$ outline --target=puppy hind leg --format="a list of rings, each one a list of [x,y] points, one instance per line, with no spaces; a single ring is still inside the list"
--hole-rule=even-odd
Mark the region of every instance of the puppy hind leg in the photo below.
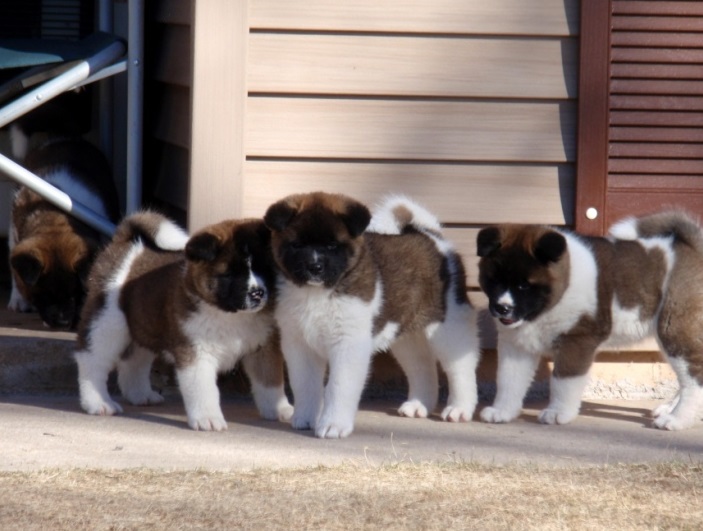
[[[277,339],[275,343],[271,342],[255,352],[247,354],[242,360],[242,364],[249,379],[255,403],[263,419],[286,421],[291,419],[294,410],[285,393],[284,386],[284,367],[283,358]]]
[[[152,389],[150,376],[152,363],[155,358],[155,354],[151,351],[143,347],[133,343],[127,352],[118,363],[118,384],[123,397],[134,405],[154,405],[162,403],[165,400],[161,394]]]
[[[700,406],[703,402],[703,386],[690,374],[689,363],[682,358],[669,357],[669,361],[678,379],[680,387],[678,394],[672,403],[664,406],[660,411],[659,415],[655,418],[653,423],[656,428],[674,431],[690,428],[697,420]]]
[[[400,337],[391,347],[392,352],[402,369],[407,379],[409,389],[408,398],[398,409],[399,416],[424,418],[434,411],[437,404],[438,386],[438,381],[436,359],[431,355],[429,343],[423,334],[414,334]]]
[[[123,411],[122,407],[110,397],[107,386],[108,375],[117,365],[119,358],[128,346],[131,340],[126,323],[122,314],[106,311],[90,325],[86,340],[79,342],[86,344],[86,348],[76,351],[74,355],[78,368],[78,383],[81,407],[88,413],[95,415],[112,415]]]
[[[476,378],[476,370],[480,355],[477,327],[473,310],[467,306],[454,307],[454,312],[450,305],[450,312],[443,323],[429,333],[429,340],[432,351],[441,365],[447,377],[449,392],[447,404],[441,414],[441,419],[452,422],[467,422],[472,420],[478,401],[478,396]]]

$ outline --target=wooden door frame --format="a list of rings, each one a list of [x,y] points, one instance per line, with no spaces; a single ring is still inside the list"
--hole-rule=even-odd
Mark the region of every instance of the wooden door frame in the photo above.
[[[580,51],[576,181],[575,214],[575,229],[583,234],[602,235],[605,231],[606,188],[607,184],[609,139],[609,103],[611,0],[582,0],[580,16]]]

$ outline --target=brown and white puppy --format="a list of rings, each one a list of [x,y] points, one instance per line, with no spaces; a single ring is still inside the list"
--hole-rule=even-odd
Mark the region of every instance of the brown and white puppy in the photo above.
[[[373,217],[364,205],[346,196],[317,192],[290,196],[270,206],[263,220],[272,230],[273,255],[280,270],[276,315],[295,403],[292,426],[297,429],[313,429],[319,438],[338,438],[348,436],[353,430],[355,416],[374,352],[391,349],[409,380],[409,398],[398,410],[402,416],[425,417],[435,409],[438,399],[437,360],[441,363],[448,377],[450,394],[441,418],[452,421],[471,420],[477,401],[475,370],[479,354],[474,312],[466,296],[464,270],[460,257],[441,235],[439,222],[427,211],[405,198],[390,198]],[[329,365],[329,375],[324,386],[325,371]]]
[[[551,355],[554,363],[548,407],[539,414],[540,423],[563,424],[572,421],[579,414],[581,398],[597,349],[622,346],[654,334],[678,378],[680,389],[675,401],[655,409],[654,426],[675,431],[692,426],[703,398],[703,235],[698,224],[681,212],[664,212],[644,217],[627,219],[612,227],[607,238],[582,237],[566,231],[542,226],[508,225],[488,227],[479,232],[477,242],[481,287],[489,297],[489,310],[499,323],[497,394],[493,405],[481,411],[481,418],[488,422],[508,422],[519,416],[523,400],[542,356]]]
[[[255,401],[262,416],[271,419],[289,419],[293,411],[284,393],[282,356],[273,314],[274,274],[269,245],[270,233],[261,220],[229,220],[204,228],[190,238],[172,222],[153,212],[143,212],[128,217],[119,225],[112,242],[98,257],[90,273],[88,294],[79,326],[76,354],[81,405],[90,414],[111,415],[123,410],[109,395],[107,387],[108,374],[116,367],[118,371],[118,384],[124,398],[136,406],[163,402],[162,396],[152,389],[149,377],[152,362],[157,354],[174,364],[190,427],[196,430],[224,430],[227,425],[220,407],[217,374],[232,369],[240,358],[250,378]]]
[[[8,308],[15,311],[29,311],[36,309],[47,326],[58,328],[74,327],[78,320],[85,293],[85,278],[103,237],[95,230],[54,206],[27,188],[20,187],[13,199],[9,240],[12,289]],[[119,215],[116,192],[108,162],[100,151],[89,143],[80,139],[53,139],[29,154],[25,162],[27,168],[89,208],[115,223]]]

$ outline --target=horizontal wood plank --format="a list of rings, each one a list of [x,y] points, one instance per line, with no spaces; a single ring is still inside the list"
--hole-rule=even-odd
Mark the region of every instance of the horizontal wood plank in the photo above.
[[[249,161],[245,162],[242,196],[243,216],[262,216],[272,203],[290,194],[320,190],[350,195],[369,205],[376,204],[384,195],[401,193],[416,199],[437,215],[443,223],[476,225],[503,222],[546,223],[563,225],[573,223],[574,165],[546,165],[420,164],[399,164],[281,161]]]
[[[613,173],[660,174],[678,174],[703,175],[703,160],[669,159],[624,158],[611,158],[608,165],[609,171]]]
[[[616,63],[611,65],[611,74],[612,78],[640,78],[663,79],[694,79],[698,80],[703,79],[703,68],[699,65],[661,64],[648,64]]]
[[[703,85],[700,81],[678,80],[679,81],[642,79],[640,80],[613,80],[611,83],[611,94],[618,94],[682,95],[703,95]]]
[[[608,177],[608,189],[613,190],[638,190],[646,189],[652,191],[670,191],[674,190],[678,192],[687,191],[695,191],[700,192],[703,188],[703,176],[697,175],[677,175],[669,174],[663,175],[641,174],[614,174],[610,173]]]
[[[352,2],[338,2],[326,0],[251,0],[249,14],[251,27],[257,29],[288,30],[420,33],[518,35],[522,34],[562,36],[578,34],[579,26],[578,0],[491,0],[436,0],[429,2],[422,0],[356,0]]]
[[[649,214],[669,208],[681,208],[699,214],[703,203],[703,190],[696,194],[689,191],[680,192],[675,190],[660,190],[636,192],[632,190],[625,190],[621,192],[609,191],[608,198],[607,224],[610,225],[618,220],[629,216]]]
[[[612,62],[645,63],[687,63],[698,64],[703,62],[703,49],[677,48],[644,48],[614,47],[611,52]]]
[[[673,158],[703,159],[703,144],[689,143],[660,143],[614,142],[610,142],[609,156],[614,157]]]
[[[387,159],[477,161],[563,162],[574,161],[575,106],[573,102],[526,103],[490,102],[416,101],[249,97],[244,151],[248,157],[285,157]]]
[[[159,46],[154,50],[153,67],[147,71],[147,75],[158,81],[174,84],[186,87],[192,85],[192,56],[190,28],[183,26],[166,26],[161,28]]]
[[[611,95],[610,100],[611,109],[634,109],[665,111],[698,111],[703,110],[703,97],[667,96],[669,95],[655,96],[619,95]]]
[[[699,16],[703,15],[703,4],[699,2],[666,0],[654,1],[613,0],[612,5],[613,13],[617,15],[623,14],[640,15]]]
[[[611,36],[611,45],[616,46],[641,47],[686,47],[699,48],[703,46],[702,35],[698,33],[680,33],[658,32],[637,32],[615,31]]]
[[[636,126],[640,125],[647,126],[694,127],[699,127],[703,126],[703,113],[695,112],[639,111],[622,111],[614,110],[610,112],[610,123],[615,126],[622,125],[629,125]]]
[[[683,32],[694,32],[703,31],[703,18],[698,17],[654,16],[642,16],[616,15],[612,17],[612,24],[613,30],[636,31],[660,31]]]
[[[703,142],[703,129],[690,127],[611,127],[609,131],[609,137],[611,141],[635,141],[658,142]]]
[[[253,33],[249,41],[248,88],[249,92],[378,95],[474,97],[563,98],[576,97],[577,61],[577,43],[575,39],[536,39],[426,38],[394,36],[281,34],[265,34]]]

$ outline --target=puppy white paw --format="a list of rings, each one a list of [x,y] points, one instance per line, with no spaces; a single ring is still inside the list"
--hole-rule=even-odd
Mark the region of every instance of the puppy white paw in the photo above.
[[[337,439],[349,436],[353,430],[353,423],[344,423],[338,422],[336,423],[322,423],[316,428],[315,433],[316,437],[320,438]]]
[[[293,413],[291,417],[291,425],[293,429],[300,430],[307,430],[312,429],[314,424],[312,420],[308,417],[302,414],[298,414],[296,409]]]
[[[675,402],[668,403],[662,404],[655,408],[651,412],[651,417],[657,418],[662,416],[671,414],[675,406]]]
[[[578,411],[562,411],[548,408],[541,411],[538,417],[540,423],[553,425],[557,424],[561,425],[571,423],[578,415]]]
[[[279,406],[277,411],[278,415],[277,417],[279,421],[287,421],[291,419],[294,413],[294,407],[290,403],[286,403]]]
[[[683,421],[680,419],[669,413],[662,413],[654,420],[653,424],[656,428],[671,431],[678,431],[690,428],[693,424],[693,421]]]
[[[24,297],[17,291],[13,290],[9,301],[7,307],[11,311],[24,313],[33,311],[32,305],[24,299]]]
[[[482,421],[490,423],[508,423],[515,419],[520,414],[520,409],[516,412],[512,410],[502,409],[490,406],[483,409],[480,414],[480,417]]]
[[[83,409],[89,414],[103,416],[110,416],[122,413],[123,409],[117,402],[110,400],[102,400],[89,403],[82,402]]]
[[[468,422],[472,420],[474,408],[467,407],[463,407],[448,405],[450,406],[445,407],[441,414],[441,418],[446,421],[451,422]]]
[[[124,398],[129,401],[132,405],[139,406],[149,406],[156,405],[160,404],[164,402],[164,398],[161,394],[157,392],[152,390],[147,391],[142,393],[135,393],[123,394]]]
[[[286,400],[273,405],[270,407],[261,407],[259,412],[261,417],[266,420],[270,420],[287,421],[291,419],[294,413],[294,407]]]
[[[188,416],[188,424],[191,429],[198,431],[223,431],[227,429],[227,424],[221,412],[219,414],[213,413],[209,415],[204,414],[198,415]]]
[[[426,418],[428,415],[428,411],[426,407],[418,400],[408,400],[402,404],[398,410],[399,416],[414,418]]]

